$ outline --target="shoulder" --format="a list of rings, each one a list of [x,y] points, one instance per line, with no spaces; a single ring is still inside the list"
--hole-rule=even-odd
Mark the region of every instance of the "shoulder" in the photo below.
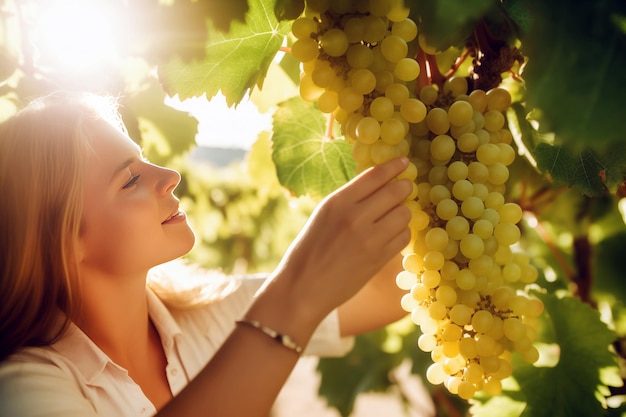
[[[0,416],[65,416],[90,416],[96,415],[90,403],[83,394],[79,380],[80,376],[73,372],[72,367],[58,354],[53,349],[46,347],[39,348],[27,348],[11,356],[0,363]]]

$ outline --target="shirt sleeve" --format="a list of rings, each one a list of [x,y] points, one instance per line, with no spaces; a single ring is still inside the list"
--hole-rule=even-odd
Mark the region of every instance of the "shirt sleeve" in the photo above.
[[[49,363],[37,363],[14,360],[7,360],[0,364],[0,417],[56,417],[60,416],[69,417],[97,417],[96,413],[87,399],[81,395],[81,391],[75,382],[56,365]]]

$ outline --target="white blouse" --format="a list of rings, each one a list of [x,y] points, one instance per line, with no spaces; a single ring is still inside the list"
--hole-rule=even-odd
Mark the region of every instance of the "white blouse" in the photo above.
[[[93,417],[97,416],[126,417],[151,416],[156,413],[156,409],[124,369],[111,360],[76,326],[72,326],[71,331],[55,344],[45,347],[29,347],[11,356],[0,364],[0,417]],[[166,372],[172,394],[176,395],[199,373],[234,328],[236,320],[241,318],[251,303],[255,293],[265,279],[261,276],[247,276],[241,278],[241,285],[222,300],[198,307],[181,309],[168,308],[151,290],[147,290],[149,313],[160,335],[167,360]],[[335,311],[321,323],[305,349],[305,354],[320,356],[338,356],[346,354],[353,347],[353,338],[340,338],[338,319]]]

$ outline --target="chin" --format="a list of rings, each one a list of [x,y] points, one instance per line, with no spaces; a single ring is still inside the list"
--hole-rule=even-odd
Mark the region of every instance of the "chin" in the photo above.
[[[181,243],[180,248],[181,246],[181,253],[175,257],[179,257],[185,255],[190,252],[193,248],[196,240],[195,235],[191,229],[189,227],[189,231],[185,239]]]

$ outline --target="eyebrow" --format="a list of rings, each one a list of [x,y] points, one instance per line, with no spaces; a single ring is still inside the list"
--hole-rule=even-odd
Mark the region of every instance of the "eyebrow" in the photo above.
[[[130,157],[117,166],[113,173],[111,177],[111,181],[122,171],[125,169],[136,160],[136,157]]]

